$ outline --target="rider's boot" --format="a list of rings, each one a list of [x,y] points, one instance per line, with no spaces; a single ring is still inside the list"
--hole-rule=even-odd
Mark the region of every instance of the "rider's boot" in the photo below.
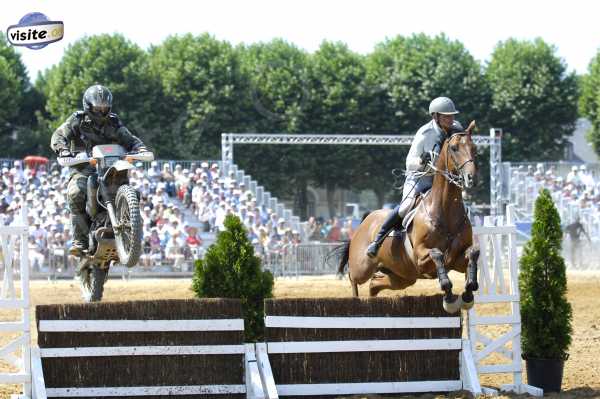
[[[380,247],[384,240],[388,234],[393,228],[401,223],[404,216],[404,214],[401,214],[402,210],[400,206],[396,206],[390,213],[386,219],[383,223],[379,231],[376,236],[375,240],[369,244],[366,252],[367,256],[371,258],[375,258]]]
[[[71,214],[71,220],[73,231],[73,240],[69,253],[74,256],[81,257],[88,248],[88,243],[89,221],[87,215],[75,214]]]

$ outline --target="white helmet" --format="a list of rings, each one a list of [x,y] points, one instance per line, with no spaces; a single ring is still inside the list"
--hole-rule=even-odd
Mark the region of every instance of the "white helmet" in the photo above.
[[[438,113],[446,115],[452,115],[460,113],[455,107],[454,103],[450,98],[446,97],[438,97],[431,101],[429,108],[429,114],[431,115],[435,113]]]

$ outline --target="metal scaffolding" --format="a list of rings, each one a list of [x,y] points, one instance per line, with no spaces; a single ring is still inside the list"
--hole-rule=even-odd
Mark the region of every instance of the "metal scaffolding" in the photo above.
[[[223,168],[226,172],[233,163],[234,149],[234,144],[273,144],[296,145],[383,145],[387,146],[394,145],[411,145],[414,135],[357,135],[335,134],[328,135],[320,134],[273,134],[251,133],[222,133],[222,154]],[[490,203],[492,215],[502,214],[501,146],[502,129],[492,128],[489,136],[473,135],[473,140],[476,145],[490,148]]]

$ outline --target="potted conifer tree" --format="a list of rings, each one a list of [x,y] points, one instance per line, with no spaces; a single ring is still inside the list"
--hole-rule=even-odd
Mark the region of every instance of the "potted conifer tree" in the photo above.
[[[521,298],[520,307],[522,326],[521,340],[523,357],[526,361],[528,384],[542,388],[546,392],[560,392],[562,381],[564,363],[568,358],[568,349],[571,342],[572,324],[572,308],[566,297],[567,283],[565,262],[561,254],[563,232],[562,234],[560,217],[548,190],[542,189],[535,203],[533,227],[530,240],[526,243],[520,262],[520,271],[519,282]]]

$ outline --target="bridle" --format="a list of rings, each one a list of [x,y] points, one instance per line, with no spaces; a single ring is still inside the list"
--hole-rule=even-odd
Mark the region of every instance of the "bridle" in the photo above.
[[[455,136],[462,136],[470,134],[466,132],[460,132],[458,133],[454,133],[447,139],[446,148],[446,159],[445,157],[446,165],[445,170],[441,170],[436,167],[432,160],[430,163],[430,168],[437,174],[441,175],[449,182],[455,185],[461,189],[464,189],[464,178],[462,173],[462,169],[470,162],[475,163],[473,158],[468,159],[456,168],[457,174],[451,172],[448,161],[450,156],[455,166],[459,163],[455,159],[454,154],[450,149],[450,140]]]

